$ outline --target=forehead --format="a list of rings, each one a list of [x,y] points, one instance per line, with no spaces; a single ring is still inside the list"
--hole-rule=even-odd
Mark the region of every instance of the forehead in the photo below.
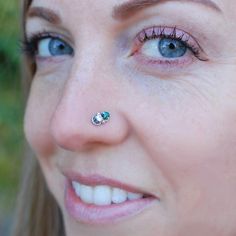
[[[90,0],[49,0],[51,1],[43,0],[28,0],[29,4],[31,1],[31,8],[36,6],[48,8],[56,11],[60,15],[64,16],[65,19],[68,19],[80,16],[83,19],[87,18],[89,20],[99,18],[107,19],[107,17],[112,17],[119,20],[121,19],[125,19],[144,9],[148,8],[157,7],[162,5],[168,2],[169,9],[173,3],[173,11],[175,11],[175,6],[174,4],[178,3],[182,4],[181,7],[190,6],[194,9],[198,5],[206,8],[210,8],[222,13],[222,14],[227,16],[227,20],[231,20],[231,23],[236,24],[236,0],[108,0],[96,0],[98,1]],[[167,17],[171,18],[171,14]],[[207,13],[205,11],[203,14]],[[188,14],[188,11],[185,13]]]
[[[108,11],[115,8],[119,8],[125,11],[130,8],[140,9],[144,7],[151,7],[159,4],[170,3],[187,3],[200,4],[220,10],[225,11],[232,9],[236,10],[236,1],[232,0],[108,0],[110,1],[104,0],[95,1],[93,0],[70,0],[68,3],[68,0],[49,0],[51,1],[43,0],[26,0],[27,6],[32,5],[45,5],[57,7],[61,7],[60,11],[65,11],[71,9],[71,8],[75,9],[79,11],[86,10],[91,10],[94,8],[99,11]]]
[[[208,5],[222,5],[231,3],[231,4],[235,2],[234,0],[108,0],[110,1],[104,0],[96,0],[98,1],[90,0],[70,0],[68,5],[68,0],[52,0],[48,3],[59,4],[66,4],[68,7],[72,5],[90,6],[91,7],[95,5],[105,7],[115,5],[124,4],[131,4],[133,3],[139,7],[144,4],[148,6],[149,5],[161,3],[170,2],[189,2],[202,3]],[[40,2],[38,3],[48,2],[45,0],[26,0],[27,5],[29,5],[33,2]]]

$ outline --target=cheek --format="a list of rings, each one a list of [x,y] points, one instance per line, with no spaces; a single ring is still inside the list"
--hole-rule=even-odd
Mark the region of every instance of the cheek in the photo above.
[[[50,115],[45,113],[41,114],[40,109],[41,108],[35,108],[35,106],[34,105],[29,103],[25,116],[24,129],[27,140],[34,151],[37,155],[38,156],[42,156],[46,157],[50,156],[53,152],[54,150],[54,145],[51,138],[49,131],[49,125]]]
[[[46,86],[42,86],[37,81],[32,84],[31,91],[28,101],[25,115],[24,126],[25,133],[27,140],[37,156],[44,157],[49,157],[55,150],[55,146],[52,137],[50,133],[50,122],[52,118],[57,102],[57,95],[49,96],[44,95],[47,94],[52,94]],[[54,93],[56,90],[54,88]]]
[[[45,66],[45,62],[41,62],[38,66],[38,71],[33,80],[31,87],[30,94],[27,105],[25,116],[24,128],[26,137],[29,143],[35,152],[38,156],[47,157],[53,154],[55,150],[55,146],[54,141],[51,135],[51,121],[58,104],[61,95],[65,86],[67,77],[71,68],[70,62],[64,63],[62,67],[58,67],[58,64],[50,65]]]
[[[236,159],[234,157],[236,153],[235,146],[232,141],[236,139],[236,132],[232,129],[233,125],[233,119],[229,111],[220,111],[209,110],[205,112],[197,110],[193,110],[188,113],[186,113],[178,118],[172,119],[172,123],[167,122],[165,131],[168,130],[163,139],[167,146],[170,147],[171,153],[168,153],[166,161],[169,160],[168,166],[173,169],[171,171],[179,170],[178,176],[175,177],[175,179],[182,175],[191,175],[195,174],[206,181],[210,174],[209,169],[212,169],[213,173],[216,169],[215,175],[216,179],[218,175],[224,175],[228,167],[227,163],[230,161],[235,163]],[[224,115],[219,115],[220,113]]]
[[[161,170],[162,174],[171,186],[171,191],[174,191],[177,196],[178,202],[178,207],[187,210],[208,204],[214,209],[219,211],[222,206],[226,206],[230,201],[236,208],[236,201],[231,197],[236,195],[236,136],[235,121],[236,113],[235,104],[230,104],[229,95],[221,96],[221,100],[225,101],[223,105],[217,101],[219,92],[216,92],[216,98],[201,100],[193,96],[189,88],[187,94],[181,91],[180,95],[171,99],[166,92],[162,101],[156,99],[140,109],[136,114],[148,114],[148,122],[137,122],[136,130],[139,130],[139,135],[148,152],[148,156],[150,156],[155,164],[156,170]],[[170,197],[174,192],[167,194]],[[222,87],[219,87],[222,95]],[[138,120],[145,120],[140,118]]]
[[[164,112],[170,118],[166,119],[161,119],[148,129],[149,140],[146,143],[149,154],[152,158],[157,171],[159,169],[170,187],[166,189],[164,202],[168,206],[172,206],[177,217],[180,224],[183,218],[183,228],[186,229],[186,218],[189,223],[198,222],[203,219],[207,222],[210,218],[214,224],[220,227],[222,219],[235,218],[236,216],[235,210],[236,206],[236,147],[235,143],[236,137],[236,133],[234,128],[234,122],[236,115],[228,111],[220,111],[222,116],[212,110],[204,113],[197,109],[181,115],[180,112],[174,112],[172,108],[172,112]],[[223,222],[227,225],[229,223]]]

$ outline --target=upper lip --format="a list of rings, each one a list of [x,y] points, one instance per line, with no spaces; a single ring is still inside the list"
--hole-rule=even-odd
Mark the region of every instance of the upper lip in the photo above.
[[[153,195],[134,186],[123,183],[119,181],[102,176],[98,174],[87,175],[87,176],[81,174],[76,172],[76,173],[72,171],[65,171],[64,170],[63,175],[72,182],[73,181],[79,182],[80,184],[92,186],[103,185],[107,185],[115,188],[119,188],[124,190],[128,192],[139,193],[140,193],[147,197],[154,197]]]

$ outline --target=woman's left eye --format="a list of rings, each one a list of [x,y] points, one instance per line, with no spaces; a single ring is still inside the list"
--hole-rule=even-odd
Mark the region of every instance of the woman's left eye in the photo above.
[[[143,54],[149,57],[154,57],[175,58],[181,57],[185,55],[187,51],[188,48],[187,47],[184,43],[179,40],[175,39],[163,38],[161,39],[153,39],[146,42],[145,43],[142,47],[141,50],[142,54]]]
[[[49,38],[39,39],[37,46],[37,56],[44,57],[58,56],[67,55],[73,55],[73,51],[72,47],[62,40],[61,39],[53,38],[47,37]]]
[[[193,55],[201,61],[206,61],[208,60],[202,49],[195,39],[189,34],[185,32],[174,27],[166,27],[159,26],[155,27],[151,27],[144,30],[137,35],[135,39],[135,46],[133,51],[131,55],[136,55],[144,61],[147,62],[151,62],[151,64],[158,64],[165,65],[163,64],[172,65],[176,65],[180,64],[182,65],[190,63],[193,61]]]

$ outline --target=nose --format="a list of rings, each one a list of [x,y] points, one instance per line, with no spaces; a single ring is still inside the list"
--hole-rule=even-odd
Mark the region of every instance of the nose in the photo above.
[[[128,121],[122,109],[122,103],[119,98],[121,89],[119,83],[108,73],[101,73],[101,68],[86,69],[81,66],[75,67],[77,68],[73,71],[65,84],[54,113],[51,120],[51,134],[56,144],[64,149],[74,151],[78,151],[95,147],[97,145],[115,145],[123,142],[127,137],[129,133],[129,128]],[[110,118],[108,122],[97,126],[93,124],[91,120],[97,112],[104,112],[102,111],[110,112]]]

